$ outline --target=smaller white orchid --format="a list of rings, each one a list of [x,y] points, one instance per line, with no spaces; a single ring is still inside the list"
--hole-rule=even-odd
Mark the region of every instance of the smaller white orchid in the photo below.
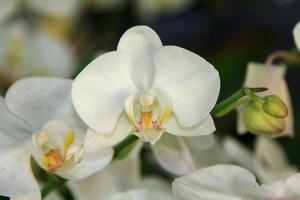
[[[32,29],[32,27],[24,21],[16,21],[15,23],[1,26],[0,37],[0,72],[2,81],[6,81],[8,85],[18,79],[27,76],[33,76],[38,75],[42,76],[49,75],[47,76],[67,77],[71,76],[75,62],[75,55],[71,47],[66,41],[59,39],[40,29]]]
[[[86,67],[75,79],[72,86],[72,97],[75,108],[81,118],[90,128],[88,134],[94,137],[89,146],[104,146],[117,144],[130,134],[136,134],[142,141],[154,144],[159,141],[165,131],[178,136],[199,136],[211,134],[215,129],[214,123],[210,113],[216,102],[220,87],[220,81],[218,73],[212,65],[196,54],[182,48],[174,46],[163,46],[158,36],[151,28],[144,26],[136,26],[126,31],[119,41],[117,51],[113,51],[100,56]],[[182,146],[182,141],[171,144],[166,137],[165,141],[172,145]]]
[[[293,31],[294,39],[297,47],[300,51],[300,21],[295,27]]]
[[[22,79],[11,86],[6,95],[6,99],[0,98],[1,119],[0,122],[0,135],[1,139],[0,146],[0,181],[5,184],[0,185],[0,194],[6,196],[13,198],[19,198],[40,199],[40,193],[38,184],[33,176],[30,164],[30,160],[31,154],[39,166],[47,171],[68,179],[78,179],[86,177],[99,170],[108,164],[112,160],[113,152],[112,148],[100,149],[95,152],[86,152],[85,149],[84,139],[87,128],[78,117],[73,107],[71,99],[71,80],[55,78],[41,78],[37,77],[33,78]]]
[[[175,180],[172,188],[173,194],[176,200],[253,200],[299,200],[300,198],[298,190],[300,186],[300,178],[299,173],[290,177],[285,181],[278,181],[268,185],[259,185],[256,181],[255,176],[249,171],[241,167],[233,165],[217,165],[196,171]]]
[[[241,144],[237,141],[231,138],[226,138],[223,143],[224,149],[225,154],[228,160],[234,163],[246,168],[251,171],[255,173],[259,179],[261,183],[269,184],[275,181],[281,181],[285,180],[290,176],[294,174],[298,171],[295,167],[289,164],[284,151],[281,146],[272,139],[264,137],[259,137],[256,139],[254,151],[253,153],[247,148]]]
[[[287,85],[285,79],[286,70],[286,66],[282,65],[268,65],[256,63],[248,63],[244,86],[249,87],[265,87],[269,89],[266,92],[256,93],[260,96],[272,95],[276,95],[280,97],[286,105],[288,110],[288,116],[284,119],[276,119],[268,114],[264,113],[259,114],[259,107],[253,109],[251,114],[256,116],[256,121],[251,121],[246,119],[245,113],[248,106],[241,106],[238,110],[238,124],[237,129],[238,133],[242,134],[246,133],[248,129],[256,129],[252,131],[258,134],[267,134],[275,132],[282,132],[279,134],[272,134],[272,136],[282,136],[286,135],[293,136],[294,132],[294,123],[292,106],[290,96]],[[254,127],[247,127],[245,124],[245,120],[250,124]]]

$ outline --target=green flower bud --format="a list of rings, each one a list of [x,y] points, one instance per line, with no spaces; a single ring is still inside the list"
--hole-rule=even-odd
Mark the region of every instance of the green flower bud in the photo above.
[[[287,117],[288,113],[288,109],[284,102],[281,99],[281,98],[275,95],[271,95],[263,98],[265,102],[262,106],[263,111],[272,116],[278,118],[283,118]]]
[[[274,135],[279,134],[284,131],[285,127],[286,127],[286,123],[284,118],[281,118],[275,117],[263,111],[262,104],[261,104],[257,102],[253,102],[253,103],[247,106],[244,110],[243,116],[244,118],[244,123],[248,130],[253,133],[255,134],[264,135]]]

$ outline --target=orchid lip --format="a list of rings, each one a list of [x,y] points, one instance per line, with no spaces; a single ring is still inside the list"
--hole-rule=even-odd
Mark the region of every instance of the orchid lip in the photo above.
[[[161,102],[159,97],[157,96],[155,92],[151,91],[142,91],[128,98],[126,102],[126,112],[131,123],[133,127],[132,132],[141,139],[146,142],[155,143],[161,136],[165,130],[161,128],[163,123],[168,119],[170,115],[172,110],[169,104],[166,105]]]

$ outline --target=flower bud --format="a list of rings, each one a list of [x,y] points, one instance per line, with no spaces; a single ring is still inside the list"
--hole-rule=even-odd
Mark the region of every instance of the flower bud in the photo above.
[[[263,111],[272,116],[278,118],[283,118],[287,117],[288,113],[288,109],[284,102],[281,99],[281,98],[275,95],[271,95],[263,98],[265,101],[262,106]]]
[[[244,118],[244,123],[248,130],[253,133],[255,134],[264,135],[275,135],[280,133],[284,131],[286,126],[285,118],[281,118],[275,117],[269,114],[264,111],[261,104],[256,102],[253,102],[253,103],[247,106],[244,110],[243,116]]]

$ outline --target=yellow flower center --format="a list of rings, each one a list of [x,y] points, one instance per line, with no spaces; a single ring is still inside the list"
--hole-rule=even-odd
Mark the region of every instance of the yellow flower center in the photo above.
[[[49,146],[53,146],[47,143],[48,141],[48,137],[47,133],[44,133],[40,135],[40,140],[42,140],[41,147],[43,149],[49,149],[44,154],[43,159],[43,163],[45,168],[50,172],[55,172],[62,164],[68,160],[67,155],[67,151],[74,141],[74,133],[71,129],[65,136],[64,140],[64,144],[63,149],[57,148],[49,148]]]

